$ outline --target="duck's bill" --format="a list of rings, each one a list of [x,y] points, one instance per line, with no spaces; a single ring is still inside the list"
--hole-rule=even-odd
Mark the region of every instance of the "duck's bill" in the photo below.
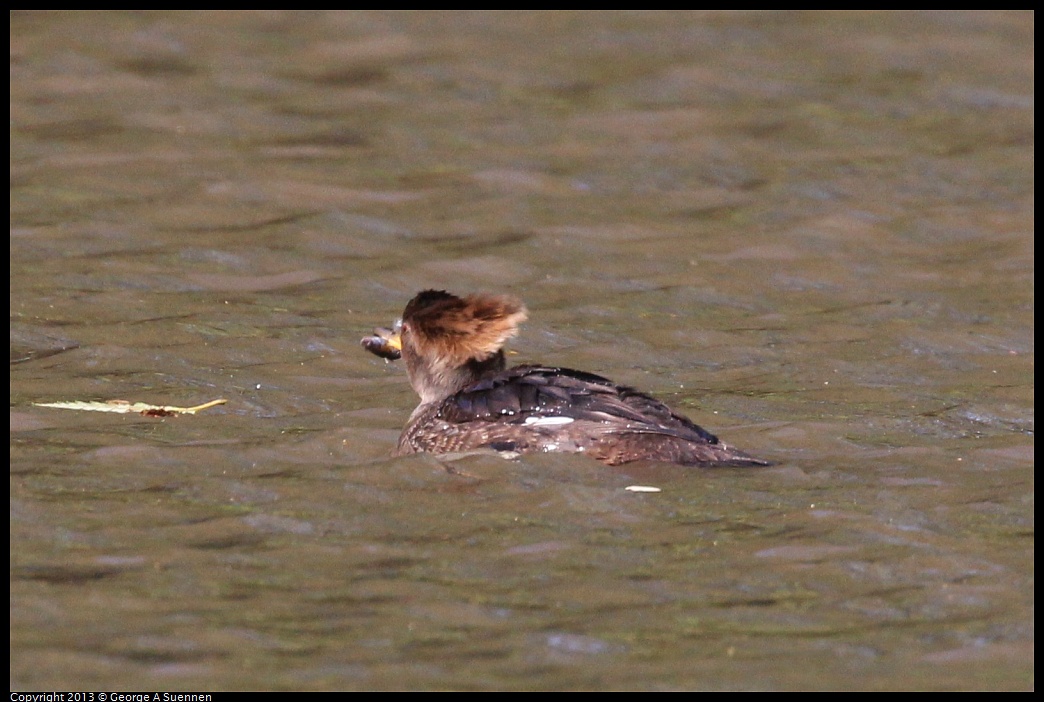
[[[373,336],[366,336],[361,341],[361,345],[368,351],[388,361],[401,359],[401,321],[397,321],[392,329],[384,328],[375,328]]]

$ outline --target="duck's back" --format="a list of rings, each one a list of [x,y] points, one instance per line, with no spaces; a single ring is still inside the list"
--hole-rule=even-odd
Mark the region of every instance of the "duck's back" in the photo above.
[[[485,377],[441,402],[418,407],[400,438],[399,452],[429,451],[438,453],[455,452],[487,447],[502,451],[535,452],[581,452],[612,465],[638,460],[657,460],[693,465],[764,465],[768,464],[722,444],[715,436],[650,396],[597,375],[569,369],[531,365],[523,365]]]

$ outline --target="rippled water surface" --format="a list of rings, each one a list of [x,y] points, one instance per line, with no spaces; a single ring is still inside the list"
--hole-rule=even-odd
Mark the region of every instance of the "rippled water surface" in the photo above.
[[[1033,15],[1028,13],[318,12],[22,13],[11,14],[11,689],[646,689],[1032,689],[1034,685],[1033,274]],[[513,358],[583,368],[650,391],[742,449],[777,462],[773,468],[702,470],[647,463],[608,468],[580,456],[391,458],[396,439],[415,401],[401,368],[364,353],[357,341],[423,288],[511,291],[531,307]],[[33,402],[119,399],[188,406],[221,396],[229,403],[194,416],[160,418],[39,408]],[[625,491],[632,484],[660,487],[658,494]]]

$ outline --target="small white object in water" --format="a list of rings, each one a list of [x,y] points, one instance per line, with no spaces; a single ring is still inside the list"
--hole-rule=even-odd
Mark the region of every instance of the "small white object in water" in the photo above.
[[[625,490],[633,492],[654,493],[661,492],[660,488],[652,486],[635,485],[631,485],[626,487],[625,486]]]

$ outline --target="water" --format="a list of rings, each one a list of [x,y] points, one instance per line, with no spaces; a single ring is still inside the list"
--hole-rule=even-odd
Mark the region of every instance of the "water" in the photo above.
[[[1033,689],[1033,14],[1023,13],[40,12],[11,15],[11,689]],[[649,463],[607,468],[579,456],[391,458],[398,432],[416,402],[401,370],[363,352],[358,338],[395,318],[416,290],[509,290],[531,308],[512,358],[587,369],[656,394],[729,442],[778,464],[766,470],[695,470]],[[197,416],[161,419],[36,408],[33,401],[116,399],[191,406],[220,396],[230,403]],[[661,493],[625,492],[630,484],[656,485]]]

